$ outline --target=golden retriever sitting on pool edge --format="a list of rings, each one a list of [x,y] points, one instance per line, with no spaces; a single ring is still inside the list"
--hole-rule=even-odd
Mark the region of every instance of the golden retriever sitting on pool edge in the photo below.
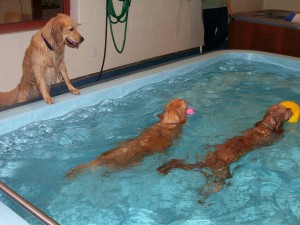
[[[77,30],[76,25],[70,16],[63,14],[58,14],[57,16],[52,18],[43,28],[33,35],[30,44],[25,53],[22,66],[23,74],[20,82],[15,89],[8,92],[0,92],[0,106],[6,106],[27,101],[38,98],[42,96],[45,102],[52,105],[54,102],[49,93],[50,86],[56,82],[64,80],[69,90],[74,94],[80,94],[80,91],[73,86],[70,81],[68,76],[64,58],[65,45],[77,49],[84,39]]]
[[[186,112],[187,103],[183,100],[175,98],[165,106],[163,113],[158,115],[161,120],[145,130],[137,137],[127,141],[123,142],[117,147],[102,154],[92,161],[78,166],[70,170],[65,176],[69,178],[74,178],[78,174],[83,172],[87,169],[100,166],[106,166],[112,170],[121,169],[125,169],[136,165],[145,157],[157,153],[165,152],[168,148],[172,146],[173,142],[179,138],[182,130],[183,124],[185,124],[187,119]]]

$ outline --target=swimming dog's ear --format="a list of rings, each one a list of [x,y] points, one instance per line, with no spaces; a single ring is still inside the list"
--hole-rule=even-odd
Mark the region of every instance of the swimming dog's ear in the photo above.
[[[277,131],[281,131],[282,129],[282,127],[285,121],[287,121],[293,114],[291,109],[289,108],[285,108],[284,106],[283,111],[284,111],[283,113],[276,116],[276,123],[275,130]],[[278,113],[281,111],[277,110],[279,111]]]
[[[179,124],[185,124],[187,119],[185,112],[184,110],[184,113],[180,114],[179,119]]]
[[[160,119],[163,119],[163,114],[159,113],[161,114],[159,114],[156,116]]]

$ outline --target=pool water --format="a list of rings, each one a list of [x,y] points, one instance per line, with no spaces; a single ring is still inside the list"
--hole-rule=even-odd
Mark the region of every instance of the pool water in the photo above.
[[[0,136],[0,179],[59,223],[63,225],[97,225],[101,224],[122,225],[144,224],[159,225],[165,224],[180,225],[200,224],[205,225],[249,224],[269,225],[300,224],[300,137],[299,124],[285,123],[285,137],[271,146],[261,148],[251,152],[232,165],[233,176],[221,191],[210,195],[204,205],[197,202],[202,198],[199,190],[205,183],[205,178],[197,171],[174,170],[165,177],[157,173],[156,168],[172,158],[180,158],[192,163],[201,158],[217,144],[251,127],[262,118],[268,107],[276,103],[288,100],[300,103],[300,79],[299,72],[273,65],[242,59],[227,59],[206,67],[196,66],[162,82],[145,86],[119,99],[108,99],[90,107],[79,108],[59,118],[36,122]],[[164,154],[156,154],[146,158],[137,166],[123,171],[111,172],[101,168],[86,172],[73,180],[65,180],[64,175],[70,168],[93,159],[101,153],[114,147],[120,142],[137,136],[142,130],[158,121],[157,114],[162,112],[163,107],[174,97],[185,99],[190,107],[194,108],[196,113],[188,117],[180,140]],[[1,193],[0,199],[32,224],[41,224]]]

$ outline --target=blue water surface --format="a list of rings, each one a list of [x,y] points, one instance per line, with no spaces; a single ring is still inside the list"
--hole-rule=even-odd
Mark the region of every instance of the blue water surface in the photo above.
[[[268,107],[276,103],[288,100],[300,103],[300,79],[299,72],[283,68],[275,65],[245,60],[228,59],[206,67],[196,67],[159,83],[148,85],[119,99],[108,99],[91,107],[79,108],[59,118],[35,122],[9,133],[0,136],[0,179],[62,225],[97,225],[101,224],[122,225],[146,224],[153,225],[192,225],[196,224],[209,225],[231,225],[235,224],[256,225],[291,225],[300,224],[300,139],[299,124],[286,123],[284,137],[275,144],[252,151],[231,166],[233,176],[220,192],[211,194],[203,205],[198,202],[202,197],[200,189],[206,182],[202,174],[196,171],[175,170],[165,176],[158,174],[156,168],[172,158],[180,158],[192,163],[202,158],[214,145],[234,136],[251,127],[262,118]],[[171,99],[175,97],[185,99],[190,107],[194,107],[196,114],[189,116],[179,141],[164,154],[156,154],[146,158],[137,166],[123,171],[111,172],[101,168],[88,171],[73,180],[64,179],[64,174],[72,167],[92,160],[103,152],[117,146],[119,142],[135,137],[144,129],[158,121],[157,115]],[[41,224],[1,193],[0,199],[32,224]]]

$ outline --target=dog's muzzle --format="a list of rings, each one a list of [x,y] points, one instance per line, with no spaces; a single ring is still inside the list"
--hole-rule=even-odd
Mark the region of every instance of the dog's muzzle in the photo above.
[[[68,37],[66,39],[66,44],[70,47],[78,49],[80,44],[84,41],[84,39],[81,35],[80,38],[79,42],[75,42]]]

